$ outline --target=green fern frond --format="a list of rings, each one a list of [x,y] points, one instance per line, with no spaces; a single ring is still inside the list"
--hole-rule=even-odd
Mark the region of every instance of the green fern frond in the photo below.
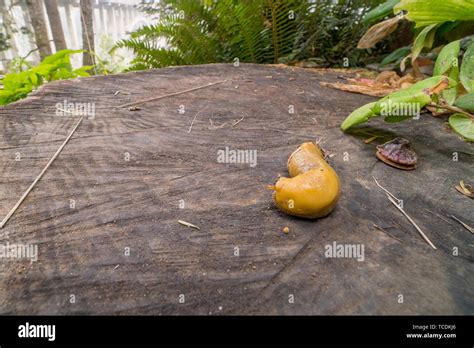
[[[361,23],[362,16],[380,0],[349,0],[345,1],[317,0],[163,0],[151,7],[151,13],[160,13],[156,24],[142,27],[131,34],[130,38],[118,42],[114,48],[126,48],[131,50],[135,56],[130,69],[143,69],[177,65],[229,62],[236,58],[243,62],[264,63],[291,62],[316,57],[327,65],[338,65],[343,57],[350,57],[351,65],[355,65],[366,52],[357,51],[354,46],[367,27]]]

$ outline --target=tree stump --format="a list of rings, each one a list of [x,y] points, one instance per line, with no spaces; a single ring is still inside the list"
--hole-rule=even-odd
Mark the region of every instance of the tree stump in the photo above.
[[[422,115],[420,119],[394,124],[375,119],[356,133],[343,134],[338,127],[349,112],[375,98],[320,87],[319,81],[335,82],[340,75],[353,76],[349,71],[303,69],[279,66],[213,64],[145,71],[50,83],[24,100],[0,109],[0,165],[2,169],[0,217],[5,216],[66,138],[79,117],[61,110],[70,103],[91,103],[95,108],[95,118],[86,117],[56,160],[0,233],[0,245],[19,243],[38,245],[38,261],[0,259],[0,313],[5,314],[474,314],[474,235],[449,216],[453,215],[473,226],[473,202],[453,188],[461,180],[473,179],[473,148],[446,128],[445,119]],[[319,140],[342,182],[342,196],[335,210],[326,219],[306,220],[287,216],[275,208],[266,185],[275,183],[279,175],[287,175],[286,162],[291,152],[302,142]],[[415,171],[400,171],[375,159],[375,145],[399,135],[410,140],[421,158]],[[376,185],[373,178],[403,201],[404,208],[437,247],[434,251]],[[218,162],[219,150],[256,150],[257,164]],[[226,79],[221,84],[139,105],[139,109],[116,108],[123,104],[180,91]],[[364,246],[364,258],[326,257],[334,244]],[[363,142],[373,134],[385,135],[367,144]],[[199,226],[199,230],[179,223],[178,219]]]

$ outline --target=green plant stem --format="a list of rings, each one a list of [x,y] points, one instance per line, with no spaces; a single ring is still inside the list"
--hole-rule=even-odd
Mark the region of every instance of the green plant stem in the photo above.
[[[465,111],[464,110],[451,105],[445,104],[447,105],[441,105],[434,103],[429,103],[428,106],[445,109],[456,113],[460,113],[465,115],[473,119],[474,121],[474,115],[471,114]]]

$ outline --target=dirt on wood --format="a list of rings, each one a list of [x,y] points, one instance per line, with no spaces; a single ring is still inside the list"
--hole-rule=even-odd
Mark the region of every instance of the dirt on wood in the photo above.
[[[54,163],[0,233],[0,244],[33,244],[38,246],[38,261],[0,259],[0,314],[474,314],[474,236],[449,216],[453,215],[473,227],[473,201],[454,190],[461,179],[472,183],[474,149],[446,128],[446,119],[423,114],[420,119],[391,125],[376,118],[356,133],[343,134],[338,126],[352,110],[376,98],[321,87],[319,82],[341,82],[340,75],[353,76],[350,72],[306,69],[277,66],[219,64],[171,68],[50,83],[26,99],[0,109],[0,218],[4,217],[44,167],[77,122],[78,116],[56,112],[68,103],[94,103],[95,118],[86,117]],[[276,210],[266,185],[275,183],[279,175],[287,175],[286,162],[289,155],[301,142],[320,140],[342,182],[342,195],[337,208],[326,218],[312,221],[291,217]],[[415,171],[402,171],[388,166],[375,158],[375,146],[397,136],[410,140],[420,159]],[[218,150],[257,150],[257,165],[218,163]],[[376,185],[373,178],[403,201],[404,208],[438,249],[434,251]],[[334,243],[364,246],[364,258],[327,258],[326,249]],[[221,80],[228,81],[211,87],[139,105],[135,110],[116,106],[200,86]],[[384,135],[367,144],[363,141],[375,135]],[[199,226],[198,230],[177,220]]]

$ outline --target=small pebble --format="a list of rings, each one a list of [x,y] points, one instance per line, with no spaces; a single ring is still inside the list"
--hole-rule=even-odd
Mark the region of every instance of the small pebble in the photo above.
[[[283,229],[283,232],[286,234],[290,233],[289,232],[289,227],[285,226]]]

